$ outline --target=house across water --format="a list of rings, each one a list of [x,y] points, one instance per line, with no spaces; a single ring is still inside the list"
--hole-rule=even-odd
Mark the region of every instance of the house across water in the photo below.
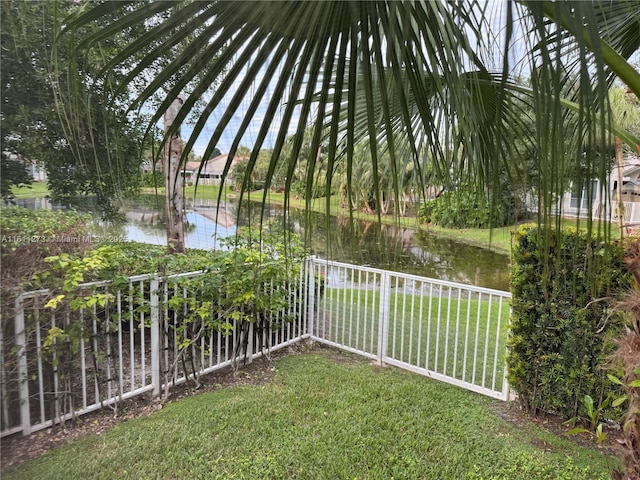
[[[223,154],[214,158],[201,162],[187,162],[183,172],[184,178],[187,183],[191,182],[195,184],[196,182],[201,185],[219,185],[226,165],[228,160],[228,154]],[[236,155],[231,161],[230,169],[227,175],[230,175],[237,164],[244,158]]]
[[[609,175],[608,188],[601,188],[598,179],[587,180],[584,184],[575,186],[565,193],[562,202],[562,215],[569,217],[586,217],[590,203],[592,211],[593,218],[605,219],[617,223],[619,214],[618,197],[618,188],[621,183],[621,198],[623,205],[622,213],[625,226],[630,230],[640,229],[640,159],[635,157],[627,157],[622,167],[621,176],[618,171],[618,167],[614,167]]]

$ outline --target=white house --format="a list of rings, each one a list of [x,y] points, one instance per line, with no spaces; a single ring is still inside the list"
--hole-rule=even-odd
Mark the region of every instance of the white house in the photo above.
[[[203,162],[187,162],[183,171],[185,181],[195,183],[202,185],[220,185],[223,172],[228,160],[228,154],[221,155]],[[231,161],[231,166],[228,175],[232,172],[237,163],[244,159],[236,155]]]
[[[640,226],[640,158],[627,157],[623,165],[622,174],[622,186],[621,193],[624,206],[623,213],[626,227],[633,228]],[[599,181],[595,179],[590,182],[592,201],[592,217],[606,219],[613,222],[618,222],[618,168],[614,167],[609,175],[609,188],[603,191],[599,186]],[[587,186],[580,188],[574,188],[563,197],[562,204],[563,215],[569,217],[585,217],[588,206]]]
[[[223,154],[203,162],[188,162],[185,164],[182,172],[184,177],[185,182],[195,184],[197,180],[199,185],[220,185],[222,175],[228,158],[228,154]],[[145,174],[153,171],[154,166],[146,162],[141,165],[141,169]],[[238,162],[244,159],[243,157],[235,156],[232,161],[228,175],[231,173]],[[155,172],[162,172],[162,166],[160,161],[155,164]]]

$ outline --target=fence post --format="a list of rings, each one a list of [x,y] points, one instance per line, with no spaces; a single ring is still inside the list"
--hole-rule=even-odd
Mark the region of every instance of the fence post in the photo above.
[[[150,333],[151,351],[151,365],[153,392],[153,396],[159,396],[161,392],[161,370],[160,361],[161,353],[160,330],[160,321],[159,292],[160,286],[158,277],[154,275],[150,281],[150,305],[151,329]]]
[[[385,272],[381,274],[380,297],[378,335],[378,365],[383,366],[387,355],[390,307],[391,285],[389,273]]]
[[[307,276],[307,325],[308,333],[313,340],[314,334],[314,327],[315,305],[315,275],[314,271],[315,265],[314,261],[316,257],[311,255],[307,262],[308,267]]]
[[[27,355],[27,351],[25,325],[24,317],[23,298],[20,294],[15,301],[15,308],[16,312],[15,319],[15,329],[16,345],[20,347],[17,353],[18,359],[17,367],[18,367],[19,390],[20,410],[20,414],[22,429],[22,434],[26,436],[31,434],[31,421],[30,416],[29,393]]]
[[[508,380],[508,369],[507,358],[509,354],[509,341],[511,337],[511,332],[512,324],[511,326],[512,312],[512,308],[510,308],[508,320],[507,338],[507,342],[505,350],[505,354],[503,372],[503,381],[502,390],[503,400],[508,401],[510,400],[510,386]]]
[[[245,334],[248,337],[242,340],[246,342],[247,347],[245,353],[245,363],[248,364],[252,363],[254,351],[253,345],[254,335],[254,324],[255,323],[251,322]]]

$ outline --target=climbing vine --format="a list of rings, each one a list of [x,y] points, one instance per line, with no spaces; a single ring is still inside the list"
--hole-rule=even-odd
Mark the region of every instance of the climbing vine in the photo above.
[[[171,363],[165,370],[164,384],[167,388],[180,372],[198,388],[199,357],[212,354],[208,342],[202,341],[215,335],[232,336],[229,355],[237,368],[238,361],[247,360],[247,354],[260,350],[268,353],[274,331],[294,317],[293,306],[300,287],[301,263],[308,253],[296,236],[267,231],[259,235],[243,229],[237,235],[221,242],[223,247],[216,251],[196,251],[170,256],[153,247],[127,243],[101,245],[80,255],[64,253],[46,258],[49,268],[34,274],[31,280],[34,288],[47,288],[50,293],[43,309],[53,317],[67,319],[48,326],[41,353],[61,375],[64,369],[68,379],[74,367],[71,363],[82,343],[90,347],[96,377],[104,369],[97,364],[111,362],[106,371],[118,369],[113,353],[118,335],[122,335],[123,328],[128,328],[130,335],[145,335],[152,322],[152,298],[156,298],[156,318],[164,335],[165,349],[172,352]],[[130,279],[132,274],[152,274],[134,286]],[[95,378],[97,385],[105,384],[106,379]],[[179,273],[188,271],[197,272],[191,275]]]

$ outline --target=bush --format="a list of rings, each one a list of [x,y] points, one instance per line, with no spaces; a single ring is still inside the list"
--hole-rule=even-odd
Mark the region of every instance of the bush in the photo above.
[[[602,367],[613,348],[612,340],[622,329],[623,319],[610,308],[606,300],[629,288],[630,278],[623,265],[623,249],[618,245],[610,245],[587,239],[587,235],[574,229],[566,229],[557,234],[551,231],[546,235],[537,227],[525,224],[514,234],[512,256],[512,335],[508,357],[509,381],[526,407],[560,415],[567,419],[578,416],[586,417],[582,400],[588,394],[598,406],[610,395],[617,395],[617,388],[608,380]],[[611,416],[613,412],[609,410],[602,413]]]
[[[78,348],[87,332],[100,329],[94,338],[106,339],[119,333],[117,326],[122,321],[125,328],[140,331],[150,325],[152,282],[129,283],[129,275],[156,272],[157,276],[161,317],[170,342],[174,342],[176,350],[172,360],[175,367],[180,362],[185,375],[198,385],[198,364],[211,347],[201,339],[233,333],[233,337],[225,341],[225,353],[233,360],[255,349],[268,349],[280,326],[296,317],[293,307],[299,288],[302,261],[308,255],[298,238],[292,235],[287,239],[282,232],[277,233],[241,231],[238,236],[226,239],[228,249],[214,251],[192,250],[184,254],[166,255],[163,247],[125,243],[103,245],[79,255],[63,253],[46,259],[51,268],[33,276],[35,281],[50,290],[39,325],[51,325],[44,341],[49,361],[57,363],[59,373],[68,375],[77,366]],[[102,361],[109,362],[108,343],[100,346],[92,345]],[[46,323],[53,315],[67,319],[63,326]],[[202,271],[199,275],[167,277],[172,272]],[[112,280],[107,286],[98,286],[90,280]],[[165,389],[172,382],[165,380]],[[176,373],[172,366],[166,371]]]
[[[438,198],[428,201],[419,208],[418,217],[422,222],[432,223],[447,228],[488,228],[505,226],[506,222],[503,207],[499,204],[492,205],[488,202],[480,200],[475,193],[468,191],[456,191],[443,193]]]
[[[28,281],[33,273],[46,267],[44,260],[47,256],[63,254],[80,254],[91,246],[90,237],[87,225],[91,219],[91,215],[70,211],[32,210],[20,207],[1,207],[0,212],[0,234],[2,238],[0,253],[2,291],[5,295],[2,303],[8,303],[8,293],[22,286]]]
[[[164,180],[161,172],[146,172],[141,174],[140,181],[142,187],[155,187],[160,188],[164,187]]]

